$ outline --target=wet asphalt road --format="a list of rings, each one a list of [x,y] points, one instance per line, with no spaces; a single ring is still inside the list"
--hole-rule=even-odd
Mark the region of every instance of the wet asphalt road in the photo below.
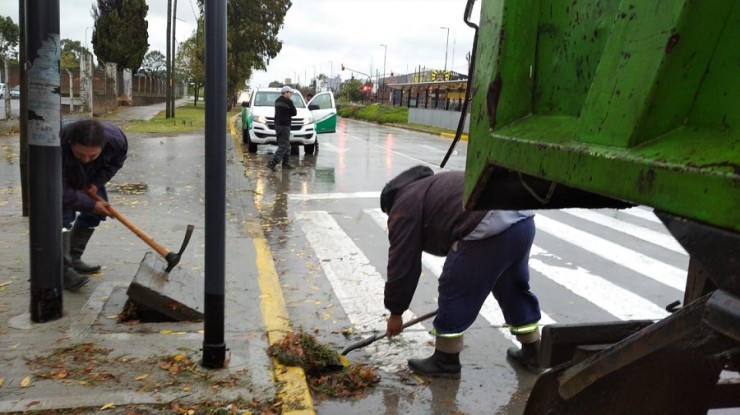
[[[427,134],[340,118],[337,132],[319,136],[320,149],[316,155],[291,156],[297,169],[274,173],[264,167],[276,147],[262,145],[256,154],[244,154],[245,175],[251,183],[262,228],[271,248],[293,326],[314,334],[318,340],[340,350],[383,329],[387,315],[381,302],[388,244],[377,195],[385,183],[400,172],[416,164],[427,164],[436,171],[452,140]],[[678,286],[682,284],[689,258],[675,243],[649,209],[640,206],[629,211],[584,211],[572,210],[538,212],[536,219],[538,229],[531,261],[533,291],[539,296],[543,311],[543,323],[578,323],[664,317],[663,306],[682,297]],[[409,372],[404,361],[409,358],[427,357],[434,349],[429,335],[430,320],[408,329],[392,343],[385,339],[347,354],[351,362],[371,364],[381,369],[382,382],[360,399],[328,400],[316,402],[317,414],[367,413],[372,414],[520,414],[536,376],[506,361],[505,349],[518,344],[502,328],[503,320],[495,302],[486,304],[475,324],[466,332],[461,381],[422,379]],[[436,282],[443,258],[427,257],[411,310],[417,316],[436,309]],[[445,169],[461,170],[465,168],[466,142],[460,142]],[[668,275],[665,279],[650,277],[655,274]]]

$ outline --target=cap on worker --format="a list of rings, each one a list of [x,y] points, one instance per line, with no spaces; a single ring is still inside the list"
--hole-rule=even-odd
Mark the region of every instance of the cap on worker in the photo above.
[[[288,92],[293,92],[293,89],[289,86],[285,85],[287,86],[283,86],[280,91],[281,93],[282,94]]]

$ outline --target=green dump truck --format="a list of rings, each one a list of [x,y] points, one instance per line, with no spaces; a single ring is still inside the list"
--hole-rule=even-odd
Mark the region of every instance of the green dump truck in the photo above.
[[[476,33],[470,94],[472,98],[465,187],[465,207],[472,209],[539,209],[650,206],[691,256],[683,305],[669,307],[673,314],[660,321],[607,322],[603,324],[545,326],[540,359],[549,370],[540,375],[529,397],[526,414],[702,414],[713,408],[740,408],[740,382],[720,374],[740,371],[740,2],[732,0],[601,0],[482,0],[480,21]]]

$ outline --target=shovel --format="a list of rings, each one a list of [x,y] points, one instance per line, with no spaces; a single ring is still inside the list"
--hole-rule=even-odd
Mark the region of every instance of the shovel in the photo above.
[[[378,333],[373,336],[355,343],[351,345],[346,348],[341,352],[340,359],[345,366],[349,364],[345,356],[348,353],[353,350],[367,346],[371,344],[376,341],[386,337],[386,332]],[[422,321],[429,319],[437,314],[438,310],[433,311],[428,313],[411,320],[403,324],[402,329],[405,329]]]
[[[129,221],[115,209],[109,205],[108,210],[114,218],[121,222],[132,231],[165,259],[168,265],[165,272],[168,273],[179,263],[182,254],[188,244],[194,229],[194,225],[191,224],[187,225],[186,234],[180,249],[177,253],[169,251],[161,245],[156,242],[148,235]],[[87,194],[96,201],[107,202],[97,194],[88,192]]]

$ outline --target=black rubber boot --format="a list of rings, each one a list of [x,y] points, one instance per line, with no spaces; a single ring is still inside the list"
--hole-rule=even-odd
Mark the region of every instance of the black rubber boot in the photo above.
[[[433,355],[425,359],[408,359],[408,367],[414,372],[420,375],[433,377],[437,377],[455,379],[459,379],[461,375],[461,365],[459,359],[459,353],[446,353],[435,349]]]
[[[453,379],[459,379],[461,372],[461,365],[459,359],[459,355],[463,347],[463,335],[453,337],[449,337],[437,336],[433,355],[425,359],[410,359],[408,362],[409,368],[416,373],[424,376],[448,378]]]
[[[539,362],[539,350],[540,340],[529,343],[523,343],[521,349],[514,347],[509,348],[507,351],[507,355],[510,359],[519,364],[534,372],[539,372],[541,369]]]
[[[275,171],[277,171],[276,164],[271,161],[267,163],[266,167],[274,172]]]
[[[62,237],[63,245],[63,289],[70,291],[76,291],[88,283],[90,277],[79,275],[75,270],[70,252],[71,238],[71,232],[62,232],[63,238]]]
[[[90,265],[81,260],[81,258],[94,231],[94,229],[74,224],[70,232],[70,253],[75,271],[79,273],[86,274],[94,273],[100,271],[101,266],[97,265]]]

